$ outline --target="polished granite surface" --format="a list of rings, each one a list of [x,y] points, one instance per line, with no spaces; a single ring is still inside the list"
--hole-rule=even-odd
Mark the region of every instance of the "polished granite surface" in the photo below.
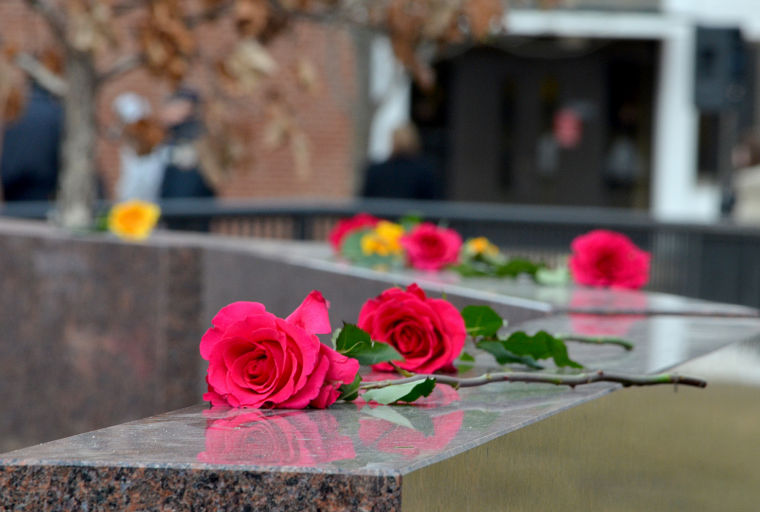
[[[328,410],[280,411],[213,409],[201,405],[0,455],[0,476],[18,466],[39,465],[109,466],[187,469],[221,468],[252,471],[392,476],[402,475],[450,457],[556,413],[608,393],[618,386],[602,383],[571,389],[549,385],[500,383],[477,388],[455,389],[442,386],[422,404],[392,407],[363,404],[340,404]],[[669,316],[651,317],[619,317],[603,317],[603,333],[624,336],[635,343],[635,349],[628,352],[614,346],[594,346],[570,343],[570,356],[592,368],[649,373],[664,370],[733,343],[760,339],[760,320]],[[571,316],[562,315],[529,322],[521,327],[527,330],[571,331],[601,334]]]
[[[249,411],[211,410],[201,405],[10,452],[0,456],[0,509],[17,510],[141,509],[156,510],[191,508],[202,502],[209,508],[251,510],[267,507],[273,510],[400,510],[402,479],[482,448],[552,418],[562,417],[585,402],[587,407],[618,386],[601,383],[573,390],[545,385],[499,384],[480,388],[439,390],[422,405],[385,407],[363,404],[341,404],[327,411]],[[95,297],[110,310],[137,311],[143,308],[163,310],[161,324],[147,314],[148,323],[109,326],[101,337],[107,341],[139,327],[137,340],[150,340],[155,328],[161,335],[154,379],[125,379],[117,364],[95,376],[129,387],[119,393],[96,383],[88,384],[87,407],[72,407],[64,400],[32,403],[27,409],[42,417],[27,429],[56,421],[58,403],[80,412],[83,425],[91,422],[92,410],[104,411],[99,394],[167,403],[167,396],[200,396],[202,373],[197,361],[198,323],[230,300],[261,299],[277,313],[285,316],[303,297],[291,287],[326,288],[333,302],[334,322],[354,317],[363,299],[388,286],[417,282],[431,292],[446,292],[456,304],[489,302],[521,329],[626,337],[637,344],[631,353],[614,346],[570,345],[570,356],[591,367],[652,373],[690,361],[682,371],[699,377],[720,378],[720,369],[740,361],[756,361],[760,327],[755,310],[655,293],[537,287],[529,281],[464,279],[452,274],[383,273],[334,261],[326,245],[158,233],[148,245],[130,246],[107,240],[129,262],[133,254],[159,249],[156,258],[135,269],[139,279],[150,277],[143,288],[168,283],[159,297],[146,293],[147,301],[120,298],[135,285],[130,273],[113,274],[104,264],[113,260],[112,254],[99,252],[100,237],[81,237],[69,248],[69,239],[45,227],[39,229],[41,253],[33,268],[61,270],[53,256],[77,252],[66,263],[82,261],[101,272],[95,275],[114,286],[113,296]],[[88,280],[40,280],[40,286],[59,286],[43,296],[60,297],[58,305],[71,303],[70,287],[93,288]],[[26,245],[27,227],[21,226],[6,242],[5,249]],[[6,362],[6,374],[18,382],[25,366]],[[101,343],[79,331],[65,332],[66,340]],[[46,304],[35,300],[13,301],[9,294],[6,309]],[[720,360],[696,359],[731,343]],[[151,352],[153,344],[131,344],[141,354]],[[30,382],[40,382],[41,371],[23,375]],[[30,264],[19,258],[10,262],[21,270]],[[553,312],[566,313],[517,323]],[[154,280],[156,265],[166,277]],[[479,354],[478,364],[488,364],[488,356]],[[85,326],[92,320],[69,317]],[[117,399],[104,402],[125,409]],[[29,393],[10,398],[29,401]],[[18,329],[29,329],[37,324],[22,323]],[[13,251],[5,250],[5,260],[15,257]],[[56,335],[42,337],[53,344]]]
[[[547,313],[582,312],[600,314],[658,314],[755,317],[760,313],[755,309],[745,306],[719,303],[658,292],[617,289],[607,289],[572,286],[538,286],[529,278],[508,279],[463,277],[453,272],[423,272],[407,269],[385,272],[356,266],[336,258],[328,245],[323,243],[263,240],[257,240],[250,245],[258,252],[306,266],[401,285],[417,282],[426,289],[460,295],[487,302],[496,302],[533,309]]]

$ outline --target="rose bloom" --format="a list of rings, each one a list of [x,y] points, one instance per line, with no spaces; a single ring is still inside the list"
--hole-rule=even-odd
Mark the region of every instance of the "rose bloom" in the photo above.
[[[465,342],[466,332],[463,318],[457,309],[446,300],[427,298],[423,290],[415,284],[411,284],[406,291],[399,288],[388,289],[375,298],[364,303],[359,315],[358,326],[368,332],[373,340],[390,344],[404,357],[404,361],[394,362],[400,367],[407,370],[422,373],[431,373],[441,369],[450,369],[454,360],[460,355]],[[375,370],[392,371],[393,367],[388,363],[380,363],[373,366]]]
[[[364,235],[361,239],[361,247],[363,254],[368,255],[390,256],[400,254],[402,250],[400,241],[404,233],[404,229],[401,225],[387,221],[380,221],[371,232]]]
[[[339,432],[339,423],[329,411],[323,411],[315,414],[302,411],[287,411],[273,415],[258,411],[229,410],[228,414],[210,421],[205,430],[205,451],[198,454],[197,459],[202,462],[217,464],[273,465],[282,466],[315,466],[330,463],[337,460],[352,459],[357,456],[351,438]],[[210,409],[209,416],[218,414],[215,409]]]
[[[569,267],[575,281],[580,284],[592,286],[607,286],[636,289],[645,285],[649,279],[650,259],[650,254],[636,247],[630,239],[621,233],[605,230],[595,230],[574,239],[571,245],[573,253],[569,261]]]
[[[328,236],[328,239],[331,245],[336,252],[340,251],[343,240],[353,232],[363,228],[373,228],[381,221],[378,218],[366,213],[359,213],[353,217],[346,219],[341,219],[334,227]]]
[[[438,270],[447,265],[457,263],[462,241],[460,235],[452,229],[440,228],[430,222],[419,224],[401,239],[401,243],[406,251],[409,264],[416,269],[427,270]]]
[[[150,234],[154,228],[160,216],[160,210],[158,206],[149,202],[137,200],[131,200],[114,205],[111,209],[108,216],[107,223],[108,229],[121,238],[128,240],[133,240],[137,241],[146,239]]]
[[[500,252],[498,248],[485,237],[469,238],[464,245],[464,253],[468,256],[474,257],[479,256],[497,256]]]
[[[213,326],[204,335],[200,344],[200,353],[209,363],[207,375],[208,391],[203,398],[215,405],[254,408],[289,408],[298,409],[307,407],[326,408],[338,399],[340,385],[352,383],[359,368],[358,361],[340,354],[320,342],[316,335],[331,332],[327,310],[328,304],[318,291],[312,291],[295,311],[284,320],[266,311],[263,304],[252,302],[235,302],[221,309],[213,319]]]

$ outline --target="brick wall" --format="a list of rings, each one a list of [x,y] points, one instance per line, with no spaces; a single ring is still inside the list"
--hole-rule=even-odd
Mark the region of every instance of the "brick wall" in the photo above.
[[[240,125],[245,137],[247,149],[252,158],[227,173],[219,187],[220,197],[348,197],[354,192],[353,147],[354,119],[351,112],[355,91],[353,46],[350,35],[340,29],[310,24],[298,24],[271,43],[270,50],[279,65],[277,77],[268,84],[275,86],[294,113],[299,126],[305,131],[310,155],[308,170],[304,171],[295,165],[292,151],[286,147],[272,149],[263,143],[263,134],[268,117],[266,100],[263,92],[254,95],[251,100],[235,102],[228,107],[235,123]],[[98,164],[108,198],[112,196],[119,171],[117,138],[107,136],[108,128],[115,126],[115,117],[111,109],[112,100],[122,92],[132,91],[147,97],[155,109],[169,93],[172,87],[143,70],[135,70],[104,86],[98,99],[98,113],[102,136],[98,148]],[[44,23],[24,6],[22,0],[3,0],[0,4],[0,41],[34,52],[43,50],[50,42]],[[220,55],[235,36],[229,23],[222,21],[198,30],[200,55]],[[308,92],[297,86],[295,69],[302,60],[308,60],[316,72],[315,86]],[[201,91],[207,100],[211,90],[207,67],[195,66],[186,84]],[[101,57],[102,65],[106,66],[121,54],[129,53],[130,47],[122,46]],[[132,27],[137,17],[124,19],[118,28],[123,33]]]

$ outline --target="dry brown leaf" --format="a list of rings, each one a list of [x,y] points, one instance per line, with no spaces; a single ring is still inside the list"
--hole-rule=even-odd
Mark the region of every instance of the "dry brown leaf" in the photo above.
[[[238,0],[235,4],[234,14],[237,28],[239,35],[246,37],[258,37],[266,28],[270,19],[270,9],[268,0]]]
[[[310,59],[303,57],[297,60],[295,68],[296,83],[301,89],[310,94],[314,94],[316,92],[318,83],[317,72],[316,68]]]
[[[24,110],[25,102],[25,96],[20,87],[18,86],[12,86],[3,94],[2,86],[0,89],[0,99],[4,99],[3,104],[0,104],[0,118],[4,122],[12,121],[18,118]]]
[[[277,70],[277,63],[263,46],[254,39],[247,39],[238,43],[235,49],[227,59],[223,61],[222,68],[226,77],[232,80],[235,90],[246,93],[253,93],[258,87],[263,79],[274,74]]]
[[[125,125],[123,131],[124,136],[133,146],[137,155],[145,155],[150,153],[164,140],[166,133],[165,129],[160,121],[154,117],[139,119],[141,120]]]
[[[501,0],[467,0],[464,6],[464,12],[467,19],[473,39],[482,40],[490,34],[492,25],[495,22],[500,18],[503,11]]]

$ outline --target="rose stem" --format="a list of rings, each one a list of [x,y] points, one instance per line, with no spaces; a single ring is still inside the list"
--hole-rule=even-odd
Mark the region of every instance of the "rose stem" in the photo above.
[[[565,341],[571,341],[590,344],[597,344],[601,345],[605,344],[618,345],[628,351],[632,350],[634,347],[633,343],[624,339],[615,337],[597,337],[574,334],[567,334],[563,333],[561,334],[555,334],[554,337]]]
[[[515,372],[506,372],[486,373],[476,377],[463,378],[446,375],[418,374],[405,378],[361,383],[360,389],[373,389],[423,380],[430,378],[442,383],[450,385],[456,388],[463,387],[474,387],[496,382],[521,382],[544,383],[574,387],[578,385],[590,384],[596,382],[608,382],[621,383],[624,387],[633,386],[646,386],[666,384],[680,384],[702,388],[706,387],[707,382],[701,379],[675,374],[668,374],[640,375],[598,371],[569,375],[541,373]]]

